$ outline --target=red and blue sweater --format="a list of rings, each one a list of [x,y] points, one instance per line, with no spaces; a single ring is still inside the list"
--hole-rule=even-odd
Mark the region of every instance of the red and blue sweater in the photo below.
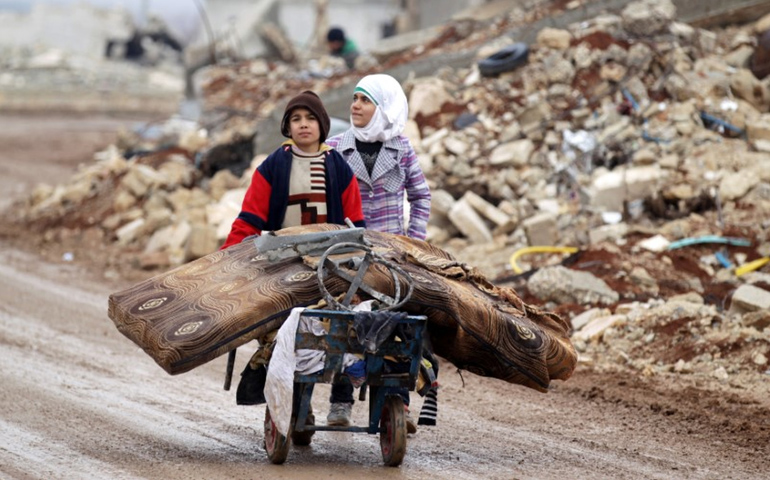
[[[268,157],[255,171],[244,198],[241,211],[234,223],[222,249],[241,242],[245,237],[260,233],[264,230],[278,230],[282,228],[289,197],[289,183],[293,160],[291,142],[287,142]],[[345,217],[349,218],[357,227],[365,227],[360,192],[356,177],[347,163],[338,152],[322,144],[324,150],[327,216],[327,223],[345,225]]]

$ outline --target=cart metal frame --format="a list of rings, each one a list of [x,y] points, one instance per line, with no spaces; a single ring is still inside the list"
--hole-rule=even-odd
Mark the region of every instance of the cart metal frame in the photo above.
[[[367,352],[359,345],[350,341],[349,331],[355,315],[362,312],[308,309],[303,311],[302,316],[330,319],[330,329],[326,335],[318,336],[308,332],[297,332],[295,349],[322,350],[326,352],[324,368],[315,374],[295,374],[292,415],[289,436],[295,445],[308,445],[313,434],[317,431],[363,432],[371,434],[379,434],[383,460],[386,465],[397,466],[401,464],[406,451],[406,425],[404,404],[400,396],[389,393],[389,387],[406,387],[409,391],[414,391],[422,357],[422,349],[427,317],[423,316],[407,316],[399,322],[391,338],[382,343],[375,352]],[[366,378],[362,390],[369,389],[369,412],[367,425],[335,426],[307,424],[313,390],[316,383],[330,383],[338,379],[348,379],[342,372],[342,360],[345,353],[363,354],[366,362]],[[268,456],[272,463],[283,463],[288,455],[289,439],[278,433],[266,408],[265,429],[265,443]],[[396,359],[403,365],[409,364],[405,373],[386,373],[386,357]]]

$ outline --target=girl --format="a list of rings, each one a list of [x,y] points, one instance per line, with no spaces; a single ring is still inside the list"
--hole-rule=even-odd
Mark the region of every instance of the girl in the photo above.
[[[368,229],[407,236],[424,241],[430,210],[430,191],[414,150],[407,137],[402,134],[408,117],[408,103],[402,88],[397,79],[385,74],[375,74],[364,77],[355,87],[350,112],[351,128],[345,132],[329,139],[327,144],[339,151],[355,173],[360,189],[364,217]],[[331,425],[348,425],[353,402],[353,387],[348,384],[341,383],[332,385],[331,409],[326,422]],[[409,406],[409,395],[407,389],[400,389],[399,393],[404,400],[405,405]],[[410,208],[408,225],[405,224],[405,196]],[[409,416],[407,420],[409,432],[414,433],[417,427]]]

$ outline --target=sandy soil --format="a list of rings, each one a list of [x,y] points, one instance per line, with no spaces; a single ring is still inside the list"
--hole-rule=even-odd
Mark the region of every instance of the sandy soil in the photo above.
[[[145,354],[116,330],[107,315],[107,295],[133,283],[141,274],[104,266],[110,252],[77,253],[73,262],[63,262],[60,254],[75,245],[45,245],[23,239],[44,236],[46,232],[19,232],[0,227],[0,461],[0,479],[153,478],[177,479],[330,478],[462,478],[466,479],[557,478],[675,478],[734,479],[768,478],[767,446],[770,441],[770,399],[755,390],[677,376],[640,377],[611,364],[580,365],[571,380],[556,383],[548,395],[460,371],[445,363],[442,367],[438,426],[421,428],[409,441],[405,463],[399,468],[382,467],[378,438],[365,434],[317,433],[310,447],[293,447],[285,466],[271,466],[262,447],[264,406],[235,406],[235,392],[222,390],[226,359],[220,358],[181,376],[170,377]],[[0,169],[6,204],[37,181],[56,183],[89,158],[122,120],[111,118],[24,118],[0,115]],[[328,408],[326,388],[313,397],[317,415],[322,419]],[[235,370],[240,371],[253,349],[250,344],[240,350]],[[361,422],[367,411],[361,402],[355,408],[354,417]],[[418,410],[422,400],[414,394],[413,409]]]

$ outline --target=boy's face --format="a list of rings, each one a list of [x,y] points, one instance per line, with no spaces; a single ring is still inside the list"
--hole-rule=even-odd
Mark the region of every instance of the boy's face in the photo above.
[[[371,120],[377,106],[364,94],[357,92],[353,96],[353,101],[350,108],[351,118],[352,122],[355,127],[362,128],[367,126]]]
[[[300,149],[307,152],[315,152],[319,150],[320,144],[320,129],[318,120],[312,112],[302,107],[297,107],[291,113],[289,119],[289,123],[291,138]]]

